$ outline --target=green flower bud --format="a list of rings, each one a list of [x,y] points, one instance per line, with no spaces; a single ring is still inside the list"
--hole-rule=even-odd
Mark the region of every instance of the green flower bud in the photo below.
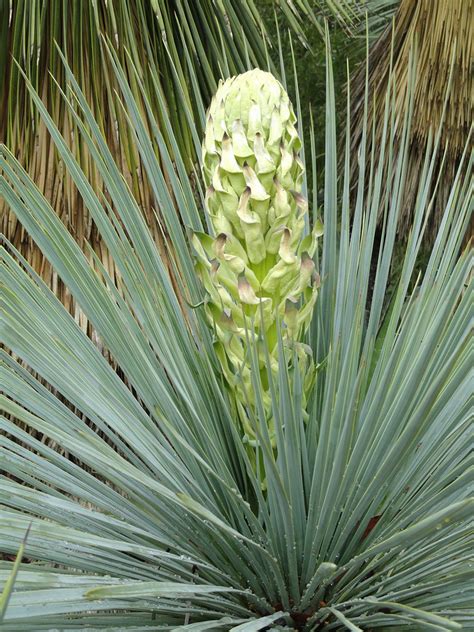
[[[208,293],[206,312],[216,331],[216,349],[227,380],[236,393],[242,424],[250,443],[255,437],[245,412],[253,402],[251,373],[252,367],[247,349],[247,339],[259,340],[264,334],[270,354],[270,370],[274,379],[278,378],[277,317],[285,345],[296,349],[305,373],[305,385],[312,383],[313,364],[311,356],[299,340],[309,325],[319,285],[312,258],[323,227],[318,222],[310,235],[304,235],[308,205],[301,193],[304,168],[298,154],[301,144],[296,128],[296,118],[288,96],[281,84],[269,73],[256,69],[221,82],[209,108],[202,151],[203,175],[206,188],[206,207],[215,236],[194,233],[193,242],[198,259],[197,270]],[[258,354],[262,384],[268,384],[265,354],[260,350]],[[271,401],[268,388],[262,393],[271,430]]]

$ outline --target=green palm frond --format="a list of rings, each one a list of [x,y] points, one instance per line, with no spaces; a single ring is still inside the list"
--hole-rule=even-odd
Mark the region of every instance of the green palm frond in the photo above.
[[[370,37],[378,35],[387,25],[398,7],[400,0],[295,0],[291,3],[282,0],[277,2],[290,23],[296,25],[302,26],[307,22],[321,30],[321,20],[326,19],[335,21],[344,27],[348,35],[355,36],[359,35],[361,30],[365,28],[366,19],[370,26]]]
[[[271,393],[276,429],[276,450],[269,446],[258,379],[254,384],[257,473],[232,416],[232,398],[221,378],[211,332],[200,304],[204,297],[183,225],[200,230],[203,208],[165,109],[161,126],[151,105],[138,100],[113,44],[107,50],[123,103],[130,138],[151,186],[173,248],[171,281],[167,261],[157,247],[130,184],[123,176],[73,72],[65,65],[68,86],[61,102],[107,191],[107,198],[96,191],[30,83],[30,95],[119,273],[122,291],[96,256],[92,263],[9,148],[1,148],[0,193],[76,300],[121,371],[117,374],[46,284],[10,242],[1,252],[4,275],[2,339],[15,356],[3,352],[0,366],[5,418],[0,421],[2,454],[0,550],[14,554],[31,522],[25,555],[30,562],[21,564],[2,630],[172,630],[352,629],[456,629],[469,624],[473,500],[468,495],[473,470],[469,455],[469,405],[470,259],[459,249],[472,206],[472,179],[457,172],[426,271],[415,287],[417,257],[429,208],[440,134],[427,152],[419,180],[412,228],[392,306],[384,323],[386,292],[403,195],[411,106],[403,121],[402,150],[394,157],[393,84],[386,95],[382,142],[371,149],[369,187],[365,188],[367,126],[356,158],[347,139],[342,190],[338,187],[334,94],[330,52],[327,61],[326,139],[323,206],[318,210],[316,191],[304,187],[326,224],[323,245],[314,258],[323,284],[307,340],[319,369],[307,406],[308,422],[302,416],[300,371],[290,371],[286,349],[280,344],[278,381]],[[391,199],[385,200],[383,234],[378,252],[374,241],[384,179],[393,182]],[[350,166],[355,158],[360,164],[360,184],[351,225],[349,195]],[[61,453],[10,420],[11,416],[63,448]],[[192,104],[180,93],[182,112],[192,120]],[[0,576],[6,581],[12,564],[0,562]],[[471,175],[473,158],[465,150],[466,173]],[[373,256],[378,261],[375,277],[370,273]]]

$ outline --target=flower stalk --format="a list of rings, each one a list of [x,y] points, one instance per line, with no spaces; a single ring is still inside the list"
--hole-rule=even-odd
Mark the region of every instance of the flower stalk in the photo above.
[[[303,384],[303,408],[314,378],[313,358],[301,340],[310,323],[319,285],[313,258],[323,227],[318,221],[310,234],[305,234],[307,202],[301,192],[304,169],[299,153],[301,142],[296,127],[296,118],[289,97],[281,84],[269,73],[256,69],[221,82],[208,111],[202,152],[203,174],[206,190],[206,208],[215,234],[193,233],[193,244],[198,258],[197,271],[207,291],[206,313],[215,330],[217,353],[226,379],[235,396],[246,440],[253,443],[257,435],[250,421],[249,407],[256,406],[251,374],[256,368],[248,348],[250,342],[257,343],[259,382],[262,387],[262,397],[271,440],[275,442],[269,378],[277,385],[279,367],[278,352],[278,330],[285,347],[296,351]],[[265,344],[270,358],[270,367],[266,358]]]

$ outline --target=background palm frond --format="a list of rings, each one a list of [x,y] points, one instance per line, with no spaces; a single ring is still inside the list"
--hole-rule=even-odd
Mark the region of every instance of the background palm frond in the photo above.
[[[116,273],[109,254],[82,202],[72,178],[64,170],[59,156],[32,102],[21,73],[25,72],[42,99],[95,190],[105,193],[103,182],[85,145],[75,132],[72,118],[61,97],[65,84],[64,68],[56,46],[62,50],[89,103],[94,116],[142,211],[157,243],[162,244],[163,236],[156,219],[158,207],[130,134],[120,99],[118,86],[108,56],[104,55],[102,37],[109,38],[117,53],[140,109],[145,111],[145,98],[156,115],[156,120],[172,157],[177,145],[187,171],[191,173],[196,157],[196,139],[202,132],[203,108],[216,88],[219,77],[241,72],[251,65],[267,66],[265,30],[253,3],[243,3],[232,0],[190,3],[179,0],[126,2],[50,2],[1,0],[0,11],[3,71],[0,88],[0,140],[6,143],[37,184],[64,223],[71,228],[79,244],[88,243],[113,279]],[[87,324],[78,313],[71,296],[58,280],[53,271],[1,200],[2,231],[55,290],[67,307]],[[164,113],[173,130],[173,148],[163,122]],[[186,103],[193,122],[192,129],[181,103]],[[155,145],[153,149],[159,157],[160,149]],[[157,96],[156,85],[160,88],[161,99]]]
[[[281,2],[282,11],[286,14],[292,12],[301,25],[307,19],[318,28],[322,16],[328,20],[338,22],[345,30],[347,34],[353,37],[359,35],[361,30],[365,25],[366,18],[369,22],[370,37],[376,37],[386,26],[397,9],[401,0],[296,0],[292,2]]]
[[[405,190],[405,209],[399,219],[400,236],[406,236],[413,222],[412,212],[420,173],[430,138],[434,136],[442,122],[441,149],[439,156],[439,171],[443,162],[442,179],[437,188],[427,234],[427,243],[431,244],[435,239],[450,192],[450,184],[458,169],[473,119],[474,90],[472,67],[474,34],[473,3],[460,0],[433,2],[429,0],[401,0],[394,17],[393,27],[389,25],[369,51],[369,85],[373,99],[369,104],[368,125],[374,128],[375,142],[379,144],[383,129],[384,94],[392,72],[396,83],[395,116],[403,121],[408,79],[408,58],[416,46],[418,78],[414,91],[413,119],[407,168],[408,181]],[[366,76],[365,67],[361,66],[352,79],[352,146],[356,149],[362,137],[364,121],[364,99]],[[353,166],[353,183],[357,185],[357,170]],[[396,132],[396,144],[400,142],[401,132]],[[387,182],[386,195],[390,195],[390,183]]]

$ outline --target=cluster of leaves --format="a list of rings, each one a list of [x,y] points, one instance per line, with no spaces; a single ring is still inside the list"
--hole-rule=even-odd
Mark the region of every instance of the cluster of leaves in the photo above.
[[[299,372],[291,372],[281,344],[279,378],[271,394],[276,434],[276,450],[269,443],[259,384],[255,382],[257,451],[267,480],[265,491],[238,433],[229,394],[223,386],[208,324],[199,305],[203,297],[185,227],[202,231],[204,200],[198,183],[190,179],[167,113],[160,124],[148,102],[141,111],[113,46],[105,51],[118,83],[130,133],[157,202],[170,243],[173,281],[134,197],[110,151],[79,84],[63,58],[68,87],[61,98],[107,189],[107,198],[96,192],[34,89],[30,94],[119,272],[122,291],[94,255],[90,261],[10,151],[3,146],[0,156],[0,193],[72,293],[125,377],[125,383],[12,243],[1,251],[4,280],[2,338],[15,355],[1,354],[0,372],[3,389],[0,447],[4,476],[0,481],[0,550],[16,554],[29,524],[30,532],[2,626],[4,632],[61,629],[185,630],[340,629],[456,629],[469,622],[473,592],[469,586],[472,502],[469,498],[469,400],[470,254],[459,250],[472,206],[472,180],[460,170],[453,184],[441,227],[416,295],[409,292],[430,205],[439,138],[434,138],[420,174],[413,226],[388,316],[383,310],[404,186],[410,103],[403,123],[392,118],[393,85],[386,95],[383,141],[366,157],[367,128],[357,157],[352,156],[347,136],[341,187],[338,183],[335,94],[330,50],[327,54],[323,210],[326,237],[314,260],[323,283],[307,342],[320,369],[303,421]],[[354,210],[349,205],[349,172],[354,159],[360,164],[360,183]],[[315,131],[310,125],[306,154],[310,174],[316,172]],[[27,431],[32,429],[62,446],[74,461]],[[384,219],[380,248],[375,248],[376,223],[382,203]],[[396,157],[392,146],[396,126],[403,125],[402,147]],[[317,187],[303,185],[316,213]],[[13,564],[0,561],[0,576],[7,582]],[[381,200],[382,181],[392,181],[391,195]],[[466,172],[472,174],[473,157],[465,151]],[[193,115],[185,98],[180,103],[188,121]],[[378,258],[375,276],[371,271],[373,255]],[[151,87],[160,100],[158,84]]]

